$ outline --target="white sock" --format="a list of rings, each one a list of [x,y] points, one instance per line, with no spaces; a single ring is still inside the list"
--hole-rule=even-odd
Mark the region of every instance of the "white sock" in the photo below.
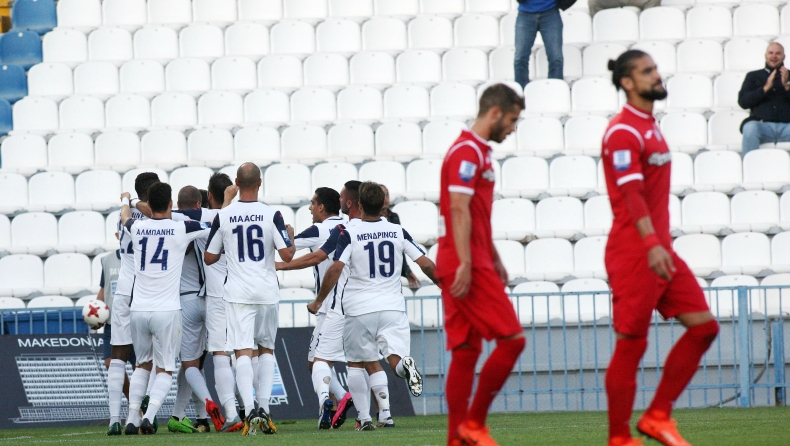
[[[365,369],[352,367],[348,367],[348,387],[354,401],[354,407],[357,409],[360,422],[371,421],[370,410],[370,389],[365,379]]]
[[[251,359],[251,363],[253,371],[253,384],[254,394],[256,398],[260,395],[259,366],[259,357],[254,355],[258,352],[253,352],[253,356]]]
[[[246,415],[249,416],[254,408],[253,385],[253,370],[251,364],[251,358],[247,356],[243,355],[238,357],[236,363],[236,380],[239,392],[242,400]]]
[[[211,400],[211,396],[203,375],[199,369],[195,367],[190,367],[185,372],[185,376],[191,387],[199,399],[205,406],[205,400],[207,399]]]
[[[125,374],[125,362],[119,359],[111,359],[108,371],[108,389],[110,420],[110,427],[115,423],[120,423],[120,415],[124,382]]]
[[[387,375],[383,370],[370,375],[370,386],[376,399],[379,410],[379,414],[378,417],[379,421],[384,421],[391,417]]]
[[[205,400],[201,400],[201,399],[193,390],[191,397],[193,403],[195,408],[196,414],[196,419],[208,419],[208,414],[206,408]]]
[[[340,382],[340,381],[337,375],[334,367],[331,367],[331,380],[329,385],[329,389],[332,394],[334,394],[338,401],[344,398],[347,392]]]
[[[362,369],[364,370],[364,375],[366,383],[369,389],[370,387],[370,376],[366,369]]]
[[[323,405],[325,400],[329,398],[330,383],[332,378],[331,375],[331,370],[328,363],[321,361],[315,361],[312,370],[312,380],[315,393],[318,397],[319,407]]]
[[[188,405],[192,391],[189,383],[186,379],[183,367],[181,367],[177,375],[177,392],[172,415],[182,421],[186,414],[186,409]]]
[[[136,426],[140,426],[140,406],[145,393],[146,387],[149,380],[150,371],[137,367],[134,372],[130,381],[129,400],[127,424],[131,423]]]
[[[274,355],[267,353],[260,356],[258,368],[259,372],[259,381],[260,393],[258,397],[258,403],[260,407],[262,407],[267,414],[269,413],[269,405],[272,392],[274,377],[275,364]]]
[[[144,418],[152,422],[155,420],[158,411],[165,399],[171,387],[172,381],[172,376],[166,372],[156,373],[156,379],[150,394],[150,398],[148,408],[144,416]]]
[[[238,414],[236,409],[235,394],[234,396],[235,381],[230,363],[230,357],[222,355],[213,355],[215,385],[219,400],[225,410],[225,415],[228,420],[233,420]]]
[[[156,365],[152,363],[152,370],[151,368],[152,373],[150,374],[149,379],[148,381],[145,395],[150,395],[154,385],[156,377]]]
[[[403,365],[403,359],[401,359],[396,366],[395,371],[396,374],[400,377],[405,379],[408,378],[408,373],[405,369]]]

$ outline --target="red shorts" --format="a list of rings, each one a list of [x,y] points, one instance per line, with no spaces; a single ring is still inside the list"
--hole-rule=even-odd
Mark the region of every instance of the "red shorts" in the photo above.
[[[613,295],[613,316],[614,328],[617,333],[633,336],[647,336],[654,310],[658,311],[665,320],[684,313],[710,311],[705,297],[695,277],[684,261],[673,252],[672,256],[676,270],[670,282],[661,278],[650,269],[646,255],[628,256],[606,255],[606,266]]]
[[[473,269],[469,293],[461,299],[452,296],[449,290],[455,278],[454,274],[439,278],[444,308],[444,329],[447,335],[447,349],[451,350],[465,343],[475,346],[481,346],[481,338],[488,340],[516,335],[523,332],[512,303],[504,290],[504,286],[498,274],[492,269]]]

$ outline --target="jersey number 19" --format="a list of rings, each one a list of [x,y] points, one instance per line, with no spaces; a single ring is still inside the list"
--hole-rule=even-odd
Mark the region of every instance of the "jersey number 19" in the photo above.
[[[382,263],[378,268],[380,274],[384,277],[391,277],[395,269],[395,260],[394,251],[395,251],[393,243],[389,241],[383,241],[378,244],[378,260]],[[375,278],[376,274],[376,260],[374,244],[372,241],[365,245],[363,250],[368,251],[369,257],[369,264],[370,278]],[[387,269],[387,263],[389,266]]]

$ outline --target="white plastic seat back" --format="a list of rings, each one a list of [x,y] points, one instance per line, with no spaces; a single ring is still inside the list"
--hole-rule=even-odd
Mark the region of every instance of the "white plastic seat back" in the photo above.
[[[770,268],[771,263],[770,244],[768,237],[764,234],[748,232],[727,235],[722,242],[722,268],[725,273],[732,274],[758,275],[764,270]]]
[[[145,60],[155,60],[163,64],[179,57],[178,34],[174,29],[164,26],[149,26],[138,30],[134,35],[133,43],[135,58]]]
[[[80,133],[69,133],[65,134],[58,134],[52,137],[48,144],[48,152],[49,168],[52,170],[63,170],[70,173],[79,173],[92,167],[94,163],[94,146],[92,138],[89,135]]]
[[[596,42],[611,42],[632,43],[639,40],[639,20],[637,14],[630,10],[623,8],[615,8],[601,10],[593,16],[592,21],[593,40]]]
[[[304,62],[304,82],[306,87],[321,87],[336,91],[349,84],[349,73],[348,62],[345,57],[339,54],[323,53],[309,56]]]
[[[189,94],[195,97],[211,89],[211,71],[209,65],[206,61],[195,58],[184,58],[177,59],[167,64],[165,68],[166,86],[168,92],[181,92]]]
[[[280,159],[281,155],[280,150],[280,134],[275,128],[267,127],[254,127],[240,129],[234,136],[234,163],[253,162],[259,165],[267,165]]]
[[[19,174],[7,173],[0,173],[0,186],[5,192],[0,198],[0,213],[5,214],[11,214],[19,211],[27,207],[28,203],[28,192],[27,181],[24,176]],[[3,235],[0,235],[1,240]],[[3,246],[0,242],[0,247]]]
[[[44,212],[29,212],[15,217],[11,223],[11,241],[9,249],[12,253],[25,254],[44,255],[47,251],[56,249],[58,242],[58,238],[57,221],[54,215]]]
[[[711,151],[700,153],[696,158],[694,162],[694,167],[695,187],[700,188],[711,189],[727,193],[742,182],[741,158],[737,153],[726,151]]]
[[[639,14],[640,40],[660,40],[675,43],[684,39],[686,35],[686,31],[685,14],[680,10],[676,8],[667,7],[647,8]]]
[[[575,45],[581,47],[586,46],[592,42],[592,21],[590,15],[585,11],[579,11],[571,8],[562,15],[563,23],[563,43]]]
[[[99,212],[87,211],[80,212],[70,212],[63,215],[58,222],[58,238],[60,246],[67,245],[77,252],[89,254],[95,250],[101,248],[105,243],[105,219]]]
[[[258,90],[248,94],[244,98],[244,122],[248,125],[263,125],[276,127],[284,124],[290,121],[290,104],[288,96],[284,92],[276,90]]]
[[[522,244],[516,241],[510,240],[494,240],[494,245],[498,253],[500,253],[500,258],[508,274],[508,278],[511,280],[521,278],[523,278],[525,274],[525,263],[524,248]]]
[[[761,149],[748,152],[743,160],[743,186],[748,189],[761,189],[773,191],[778,191],[783,189],[786,185],[790,184],[790,156],[785,150],[779,149]]]
[[[569,239],[582,232],[584,225],[583,205],[579,199],[570,197],[551,197],[540,200],[536,207],[536,229],[535,234],[540,238],[564,238]]]
[[[677,73],[701,74],[710,77],[720,73],[724,68],[724,62],[723,51],[719,42],[709,39],[692,39],[684,41],[677,46],[677,55],[678,59],[677,68]]]
[[[101,5],[99,0],[66,0],[57,2],[57,7],[58,25],[61,27],[78,29],[83,32],[87,32],[102,25],[102,18]]]
[[[46,296],[39,296],[32,299],[28,302],[28,308],[66,308],[75,306],[73,300],[65,296],[53,295]]]
[[[141,162],[143,166],[155,166],[167,170],[171,170],[177,167],[184,166],[187,162],[187,149],[186,140],[182,132],[175,130],[157,130],[146,133],[141,139],[140,145],[141,151]]]
[[[2,159],[2,168],[4,172],[19,173],[28,176],[46,168],[48,164],[47,151],[47,142],[42,136],[29,134],[7,136],[0,146],[0,159]]]
[[[269,31],[262,23],[240,22],[232,25],[226,28],[224,36],[226,56],[246,57],[256,61],[270,53]]]
[[[603,317],[607,318],[611,316],[611,311],[610,304],[611,298],[609,288],[606,282],[600,279],[575,279],[567,282],[561,287],[561,292],[566,293],[601,292],[594,294],[571,294],[563,296],[565,322],[580,322],[595,321]]]
[[[101,99],[105,99],[119,92],[119,81],[118,68],[113,64],[109,62],[92,61],[83,63],[76,67],[73,73],[74,85],[74,93],[78,95],[88,95],[95,96]]]
[[[363,23],[361,30],[362,34],[362,48],[366,51],[380,51],[387,52],[394,55],[408,48],[408,41],[406,24],[401,20],[389,17],[375,17]]]
[[[535,206],[532,201],[526,199],[516,198],[506,198],[494,201],[492,209],[492,225],[493,235],[495,239],[507,239],[519,241],[534,233],[535,227]]]
[[[616,89],[608,80],[601,78],[591,78],[587,79],[582,79],[574,83],[571,91],[572,107],[573,114],[589,114],[608,115],[617,110],[618,106],[618,98]]]
[[[553,195],[567,195],[580,197],[597,188],[597,167],[595,162],[592,158],[584,156],[568,156],[557,158],[550,163],[550,189],[549,193]]]
[[[451,82],[463,82],[476,85],[489,79],[488,66],[488,58],[485,52],[479,49],[473,48],[455,48],[448,51],[442,56],[443,74],[443,80]]]
[[[371,17],[374,15],[373,2],[359,2],[352,0],[330,0],[328,6],[328,16],[336,18],[345,18],[357,22],[362,22],[366,19]]]
[[[282,90],[288,92],[298,89],[303,85],[303,69],[301,61],[297,57],[286,55],[271,55],[262,58],[258,64],[258,84],[259,88],[268,88]]]
[[[730,200],[724,193],[718,192],[697,192],[685,196],[682,201],[682,223],[681,230],[687,234],[694,233],[707,233],[716,234],[730,225]]]
[[[293,20],[283,20],[273,26],[270,31],[271,35],[271,50],[272,54],[283,54],[304,57],[315,52],[315,31],[312,25],[306,22]]]
[[[351,56],[361,50],[361,30],[359,25],[353,21],[340,19],[329,19],[317,25],[316,32],[316,48],[319,53],[339,53],[347,56]]]
[[[339,192],[344,186],[345,182],[356,179],[358,175],[356,167],[352,164],[348,163],[323,163],[316,166],[311,172],[312,184],[312,189],[314,190],[320,187],[329,187]]]
[[[583,51],[583,71],[585,76],[606,77],[609,73],[607,66],[608,60],[614,60],[627,49],[624,45],[617,43],[606,43],[598,42],[585,47]]]
[[[441,160],[434,159],[428,160],[415,160],[408,164],[406,171],[406,197],[410,199],[438,201],[439,196],[440,182]]]
[[[737,317],[739,313],[738,290],[721,290],[716,288],[750,287],[759,285],[758,280],[752,276],[735,274],[717,277],[710,284],[711,289],[707,292],[711,313],[718,318],[724,318]],[[750,299],[751,306],[751,311],[758,311],[758,296],[753,293]]]
[[[524,93],[526,107],[523,113],[527,116],[534,115],[539,115],[555,117],[565,116],[571,111],[571,96],[569,87],[565,81],[556,79],[531,81],[525,88]]]
[[[380,125],[376,130],[375,135],[375,149],[377,157],[392,157],[398,160],[409,160],[418,157],[422,154],[422,132],[419,126],[415,123],[401,122],[393,122]]]
[[[355,86],[351,86],[340,91],[337,96],[338,121],[350,121],[366,123],[373,123],[381,120],[383,116],[383,100],[381,92],[373,87]]]
[[[760,283],[761,286],[777,286],[783,288],[777,289],[768,289],[764,290],[764,300],[761,299],[760,304],[761,312],[769,316],[786,315],[790,312],[790,295],[787,288],[790,284],[790,274],[786,273],[768,275]]]
[[[436,121],[428,124],[423,128],[422,139],[423,155],[429,157],[443,158],[450,148],[460,135],[462,131],[466,129],[466,125],[458,121]]]
[[[206,24],[194,23],[182,29],[179,33],[179,53],[181,58],[195,58],[205,60],[210,62],[224,55],[224,36],[222,30],[218,27]]]
[[[442,66],[441,57],[435,52],[428,50],[408,50],[397,56],[396,63],[396,71],[398,83],[419,85],[429,87],[442,81]]]
[[[287,204],[294,203],[304,200],[312,195],[310,174],[309,170],[306,166],[299,164],[283,163],[270,166],[266,169],[264,177],[264,193],[267,200],[280,201]]]
[[[254,21],[268,26],[277,22],[283,17],[283,6],[281,0],[239,0],[237,5],[238,21]]]
[[[118,28],[101,28],[90,33],[88,37],[88,59],[94,61],[109,61],[119,66],[126,61],[134,58],[132,36],[130,32],[124,29]]]
[[[106,0],[102,3],[103,23],[104,26],[115,26],[124,28],[131,31],[135,30],[143,26],[147,23],[147,19],[146,4],[145,0]]]
[[[425,88],[417,86],[396,86],[388,89],[384,92],[383,100],[384,106],[384,116],[386,120],[403,120],[413,122],[419,122],[427,119],[430,113],[430,99],[428,91]]]
[[[457,83],[441,84],[433,88],[430,93],[431,105],[431,117],[441,119],[456,119],[463,120],[472,118],[477,115],[477,109],[478,103],[476,93],[473,87],[467,84]]]
[[[643,51],[650,55],[653,60],[656,64],[659,72],[664,77],[674,75],[677,71],[677,58],[675,45],[669,42],[663,41],[649,41],[647,42],[640,42],[631,47],[634,49],[638,49]]]
[[[585,233],[588,235],[601,235],[608,234],[611,228],[613,221],[613,216],[611,207],[608,196],[598,196],[588,199],[584,204],[584,213]]]
[[[30,68],[27,73],[28,91],[28,96],[42,96],[57,100],[72,95],[74,91],[73,75],[69,66],[63,63],[39,63]]]
[[[106,112],[105,127],[108,129],[120,129],[132,131],[138,131],[150,127],[151,123],[151,113],[150,104],[147,98],[141,95],[131,94],[119,94],[109,99],[105,104],[105,114]]]
[[[13,128],[15,132],[24,133],[48,134],[59,128],[58,107],[56,103],[51,99],[38,97],[26,97],[13,104]]]
[[[140,142],[139,138],[135,133],[127,131],[104,132],[97,137],[94,144],[95,156],[95,165],[100,168],[125,171],[134,166],[140,165]]]
[[[321,127],[313,125],[295,125],[286,128],[282,133],[281,140],[282,158],[291,160],[298,159],[320,160],[325,158],[327,154],[327,135],[325,130]]]
[[[78,176],[75,182],[76,198],[76,206],[83,209],[87,208],[99,211],[106,211],[117,206],[117,196],[120,196],[121,192],[122,181],[120,176],[117,172],[105,170],[93,170],[82,173]]]
[[[154,98],[151,103],[151,115],[152,125],[156,127],[166,127],[178,129],[193,127],[197,124],[197,108],[194,98],[187,94],[183,93],[164,93]]]
[[[488,51],[500,45],[500,39],[499,24],[498,20],[490,15],[482,14],[467,14],[455,20],[454,27],[455,47],[477,48]]]
[[[780,219],[779,198],[773,191],[754,191],[746,191],[740,192],[734,195],[731,202],[731,228],[737,232],[760,232],[764,233],[778,229]]]
[[[513,61],[515,54],[515,47],[512,45],[500,46],[489,53],[489,75],[490,79],[499,80],[514,80],[514,70]],[[533,67],[536,65],[531,63],[530,66]],[[571,71],[570,65],[567,71]],[[572,63],[569,59],[569,65]],[[537,73],[541,73],[538,69]],[[581,57],[579,52],[579,58]]]
[[[165,25],[177,29],[182,27],[192,21],[192,5],[190,0],[148,0],[148,22],[151,24]]]
[[[517,129],[518,151],[533,154],[545,158],[550,158],[554,155],[563,151],[564,147],[564,129],[562,124],[559,119],[548,117],[528,117],[520,122]]]
[[[600,143],[608,125],[608,120],[602,116],[589,115],[571,118],[566,123],[564,128],[565,132],[565,148],[567,154],[581,154],[595,156],[600,155]]]
[[[154,96],[166,90],[164,67],[158,62],[151,60],[133,60],[127,62],[122,65],[119,72],[120,82],[120,92],[140,95],[150,99]]]
[[[360,162],[360,161],[373,158],[375,150],[374,137],[374,133],[370,126],[365,124],[353,123],[346,123],[333,126],[328,133],[328,154],[330,159],[338,158],[342,158],[348,162]]]
[[[104,105],[101,100],[95,97],[87,96],[72,96],[60,102],[59,113],[60,129],[88,133],[92,133],[105,127],[105,120]]]
[[[536,198],[547,190],[549,186],[549,166],[545,159],[534,157],[515,157],[505,161],[502,166],[502,184],[501,191],[504,196],[509,197]]]
[[[382,89],[395,83],[395,59],[388,53],[377,51],[365,51],[358,53],[351,57],[349,64],[350,80],[350,85],[364,85]]]
[[[533,296],[511,296],[521,324],[526,325],[532,323],[545,323],[552,319],[562,319],[562,299],[560,295],[553,295],[549,296],[550,293],[559,293],[560,289],[555,283],[544,281],[521,282],[513,288],[512,294],[533,294]],[[544,292],[547,295],[539,295]]]
[[[408,28],[409,48],[416,49],[427,49],[441,52],[453,47],[453,26],[449,19],[441,17],[420,16],[412,20],[408,24]]]
[[[236,0],[193,0],[193,21],[211,23],[217,26],[225,26],[236,21],[237,17],[236,4]]]
[[[670,147],[671,151],[681,151],[689,153],[695,153],[707,145],[707,121],[703,114],[688,112],[667,113],[660,121],[661,132]]]
[[[211,91],[201,96],[198,101],[198,124],[202,126],[229,129],[239,126],[244,122],[244,106],[242,97],[237,93],[225,91]]]
[[[722,260],[721,244],[714,235],[708,234],[693,234],[680,236],[673,241],[673,249],[687,264],[696,276],[708,277],[712,272],[721,270]]]
[[[573,248],[569,240],[548,238],[546,239],[538,239],[527,244],[525,253],[526,255],[526,276],[528,280],[542,280],[557,281],[573,274]]]
[[[400,162],[390,161],[376,161],[363,164],[359,170],[359,181],[374,181],[386,185],[389,190],[391,201],[404,196],[406,190],[406,175],[404,166]]]
[[[701,113],[711,108],[713,99],[712,84],[709,78],[701,75],[691,74],[683,74],[672,77],[667,83],[667,89],[673,93],[667,98],[667,109],[671,111],[685,111]]]
[[[713,114],[708,120],[709,126],[709,133],[708,140],[710,149],[717,149],[740,150],[742,146],[742,136],[740,132],[740,124],[747,118],[748,114],[744,111],[721,111]]]
[[[762,62],[764,63],[764,52],[768,45],[767,41],[759,38],[749,37],[744,37],[740,38],[735,38],[727,42],[724,46],[724,67],[726,71],[749,71]]]
[[[257,89],[257,80],[256,67],[253,61],[246,57],[224,57],[214,61],[211,68],[212,82],[212,88],[216,90],[223,90],[235,92],[241,94]]]
[[[213,170],[205,167],[182,167],[172,171],[169,178],[169,184],[171,185],[173,196],[173,201],[176,202],[178,193],[183,187],[190,185],[200,188],[208,184],[210,177],[214,174]]]
[[[714,79],[713,110],[736,110],[740,108],[738,104],[738,94],[742,86],[745,75],[743,72],[725,72],[718,76]]]
[[[690,9],[686,14],[687,38],[708,38],[723,41],[729,39],[732,35],[733,28],[731,11],[723,6],[709,5],[700,5]]]
[[[336,100],[335,96],[331,90],[320,88],[304,88],[293,93],[290,98],[291,120],[294,123],[308,123],[320,125],[329,123],[335,121],[337,117]]]
[[[77,30],[58,27],[44,36],[42,42],[43,63],[63,63],[71,67],[75,66],[81,62],[88,60],[88,55],[87,36],[83,33]]]
[[[216,168],[222,167],[233,161],[234,157],[234,143],[233,136],[230,131],[218,128],[211,128],[209,129],[201,129],[190,133],[187,142],[188,164]]]
[[[766,39],[770,39],[780,34],[780,19],[779,12],[775,6],[763,3],[749,3],[736,8],[733,12],[733,36],[739,36],[758,37]]]

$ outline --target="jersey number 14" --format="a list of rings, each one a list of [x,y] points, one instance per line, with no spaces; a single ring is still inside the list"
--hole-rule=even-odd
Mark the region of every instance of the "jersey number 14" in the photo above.
[[[165,239],[164,237],[160,237],[158,241],[157,247],[152,258],[151,259],[150,264],[160,264],[162,272],[163,271],[167,270],[168,250],[163,248]],[[142,237],[139,242],[141,246],[141,259],[140,270],[144,272],[146,265],[146,260],[148,237]]]

